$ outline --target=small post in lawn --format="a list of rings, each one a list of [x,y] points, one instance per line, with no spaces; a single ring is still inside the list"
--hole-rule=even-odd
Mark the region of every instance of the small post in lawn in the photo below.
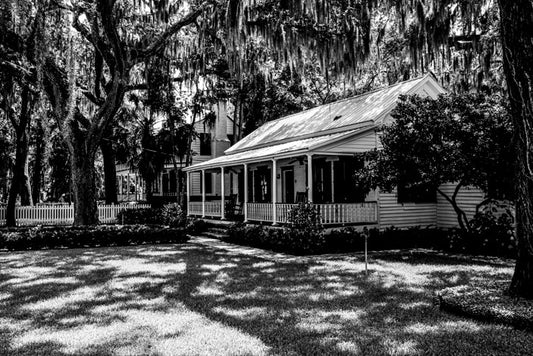
[[[364,248],[365,252],[365,274],[368,275],[368,252],[367,254],[368,248],[368,234],[366,233],[364,234],[365,238],[365,244]]]

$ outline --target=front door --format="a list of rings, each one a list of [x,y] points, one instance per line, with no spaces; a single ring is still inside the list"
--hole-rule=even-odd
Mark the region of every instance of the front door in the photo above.
[[[292,167],[290,168],[282,168],[282,177],[283,201],[285,203],[294,203],[294,172]]]

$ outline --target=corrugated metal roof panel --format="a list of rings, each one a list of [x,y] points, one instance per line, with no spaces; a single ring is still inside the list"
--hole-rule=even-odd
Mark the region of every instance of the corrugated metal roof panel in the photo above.
[[[385,88],[317,107],[272,121],[266,123],[226,151],[227,154],[244,150],[252,149],[256,146],[286,140],[297,140],[303,136],[312,135],[318,135],[322,132],[347,127],[347,129],[353,126],[378,119],[394,105],[400,95],[408,93],[429,76],[426,76],[408,81],[399,83]]]
[[[278,144],[237,153],[218,157],[205,162],[199,163],[185,169],[186,171],[191,170],[198,170],[231,165],[251,161],[257,161],[263,159],[269,159],[275,156],[286,155],[295,152],[307,151],[312,149],[355,134],[361,130],[350,130],[339,133],[282,143]]]

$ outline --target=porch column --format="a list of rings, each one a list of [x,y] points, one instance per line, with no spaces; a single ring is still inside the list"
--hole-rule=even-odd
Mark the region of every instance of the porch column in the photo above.
[[[255,170],[252,170],[252,202],[256,202],[255,191],[255,186],[256,182],[255,177]]]
[[[248,198],[248,166],[245,162],[244,167],[244,189],[243,208],[244,218],[244,222],[247,222],[248,218],[248,212],[247,208]]]
[[[313,176],[312,171],[313,173],[312,166],[312,154],[307,154],[307,161],[308,163],[307,167],[308,187],[308,202],[311,203],[313,202]]]
[[[126,182],[126,200],[128,201],[131,199],[129,198],[130,192],[130,177],[129,172],[126,176],[127,181]]]
[[[335,201],[335,196],[334,171],[334,162],[333,160],[330,162],[331,166],[331,202],[334,203]]]
[[[201,185],[202,199],[202,217],[205,218],[205,197],[205,170],[202,170],[201,173],[201,179],[202,187]]]
[[[224,167],[221,167],[221,219],[224,220],[225,218],[225,182],[224,171]]]
[[[186,175],[186,197],[187,211],[188,216],[190,212],[190,210],[189,212],[190,200],[190,178],[191,172],[187,172]]]
[[[121,179],[117,179],[118,183],[118,195],[117,200],[119,203],[122,199],[122,196],[121,196],[123,192],[122,191],[122,186],[123,184],[122,179],[122,175],[119,175],[117,178],[119,177]]]
[[[271,194],[272,198],[272,220],[273,226],[277,224],[276,208],[277,188],[277,163],[276,159],[272,159],[272,190]]]

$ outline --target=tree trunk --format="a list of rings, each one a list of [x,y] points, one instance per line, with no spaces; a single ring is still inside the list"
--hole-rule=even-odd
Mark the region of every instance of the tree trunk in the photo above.
[[[115,148],[113,147],[113,143],[103,139],[100,145],[101,150],[103,158],[104,177],[105,199],[106,204],[114,204],[118,202],[117,195],[117,190],[116,167],[116,159]]]
[[[33,104],[31,94],[27,88],[24,87],[21,98],[21,109],[18,123],[13,120],[13,125],[15,129],[16,139],[16,148],[15,163],[6,212],[6,226],[16,226],[15,211],[17,198],[20,194],[22,205],[33,205],[31,197],[31,188],[28,173],[28,161],[29,141],[28,132],[31,119],[31,113]]]
[[[457,202],[457,196],[460,190],[463,185],[462,183],[458,183],[455,188],[452,197],[450,197],[441,190],[437,188],[437,192],[451,205],[455,212],[458,224],[461,230],[465,234],[469,234],[471,231],[470,223],[465,212],[460,208]]]
[[[86,225],[97,225],[99,222],[98,217],[96,179],[96,171],[94,166],[95,158],[94,154],[84,154],[79,150],[71,153],[71,167],[72,187],[74,206],[74,221],[73,225],[77,226]]]
[[[34,203],[40,202],[40,197],[42,181],[43,161],[46,154],[46,132],[43,126],[42,118],[38,123],[37,134],[37,139],[35,149],[35,155],[33,168],[32,181],[32,199]]]
[[[514,143],[517,157],[516,166],[516,229],[518,254],[514,273],[509,290],[509,294],[533,299],[533,148],[531,143],[533,136],[533,8],[531,0],[519,0],[511,1],[499,0],[504,69],[509,94],[514,134]]]

